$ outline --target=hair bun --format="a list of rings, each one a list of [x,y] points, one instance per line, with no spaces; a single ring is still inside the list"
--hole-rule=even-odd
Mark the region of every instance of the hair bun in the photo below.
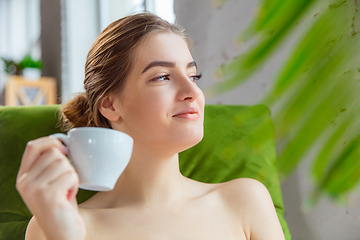
[[[90,110],[88,100],[85,93],[81,93],[75,97],[70,101],[61,107],[60,112],[60,126],[61,130],[66,132],[67,131],[72,128],[77,127],[82,127],[91,126],[92,124]]]

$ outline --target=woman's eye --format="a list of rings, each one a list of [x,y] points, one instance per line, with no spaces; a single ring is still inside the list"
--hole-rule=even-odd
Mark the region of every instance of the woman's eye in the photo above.
[[[163,75],[155,78],[151,80],[154,81],[166,81],[170,80],[170,75],[166,74],[168,75]]]
[[[189,78],[193,81],[197,81],[201,79],[202,75],[203,74],[199,74],[199,75],[190,76]]]

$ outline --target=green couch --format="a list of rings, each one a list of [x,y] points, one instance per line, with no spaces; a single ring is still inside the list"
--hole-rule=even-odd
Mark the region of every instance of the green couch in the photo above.
[[[262,105],[250,106],[239,106],[207,105],[205,110],[204,139],[196,146],[180,154],[180,166],[182,173],[186,176],[202,182],[217,183],[243,177],[253,178],[262,182],[268,189],[271,195],[284,232],[287,240],[291,238],[284,216],[284,210],[276,163],[276,155],[274,135],[274,129],[268,108]],[[32,215],[23,202],[15,188],[16,177],[21,159],[25,146],[28,141],[42,136],[46,136],[59,131],[57,127],[57,117],[59,105],[23,107],[0,107],[0,240],[10,240],[24,239],[24,233],[28,222]],[[85,200],[95,193],[87,191],[80,190],[77,196],[79,203]]]

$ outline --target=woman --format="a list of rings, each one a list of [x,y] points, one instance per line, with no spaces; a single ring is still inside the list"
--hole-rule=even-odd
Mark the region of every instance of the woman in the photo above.
[[[56,138],[46,137],[29,142],[24,153],[17,181],[17,188],[28,207],[34,216],[28,225],[26,239],[236,239],[285,239],[270,196],[266,188],[259,182],[249,179],[239,179],[219,184],[208,184],[197,182],[182,176],[179,170],[178,153],[197,144],[203,136],[204,96],[195,83],[201,76],[197,74],[197,68],[189,50],[189,41],[182,29],[172,25],[152,14],[144,13],[126,17],[111,24],[102,32],[93,45],[87,57],[84,86],[87,93],[78,96],[63,107],[62,111],[64,128],[91,126],[111,128],[127,133],[134,138],[133,153],[129,164],[118,180],[113,191],[99,192],[82,204],[78,205],[75,198],[78,188],[78,176],[66,157],[66,150]]]

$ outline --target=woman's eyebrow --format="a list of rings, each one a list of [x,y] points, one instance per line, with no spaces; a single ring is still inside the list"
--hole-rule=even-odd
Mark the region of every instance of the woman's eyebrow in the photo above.
[[[154,61],[150,63],[146,66],[142,72],[143,73],[149,69],[156,66],[171,67],[175,67],[176,65],[176,63],[175,62],[161,61]],[[195,61],[193,61],[187,64],[187,68],[189,68],[193,67],[197,68],[197,65]]]
[[[176,63],[175,62],[159,61],[154,61],[150,63],[144,68],[145,69],[141,72],[143,73],[149,69],[156,66],[171,67],[175,67]]]

